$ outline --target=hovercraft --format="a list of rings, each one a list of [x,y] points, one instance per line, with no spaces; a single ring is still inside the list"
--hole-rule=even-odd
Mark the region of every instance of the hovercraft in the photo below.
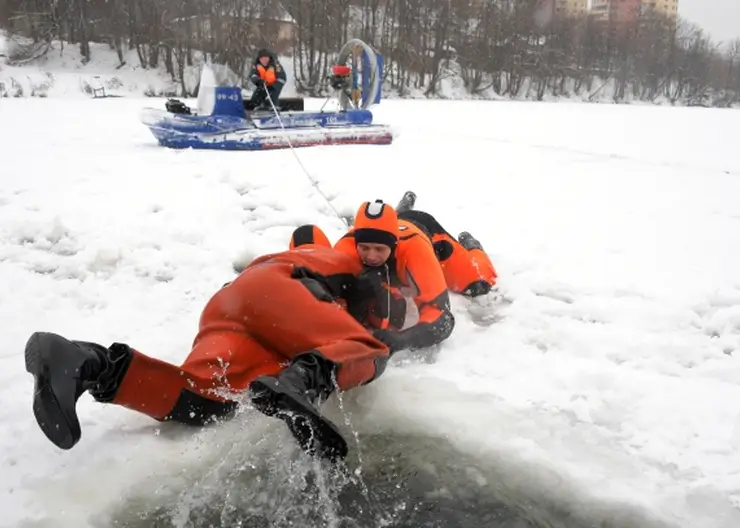
[[[240,86],[220,86],[208,66],[203,68],[198,98],[198,110],[193,109],[176,99],[168,99],[164,110],[149,108],[142,109],[141,120],[150,130],[161,146],[172,148],[218,149],[225,150],[260,150],[328,145],[389,145],[394,138],[388,125],[374,123],[370,107],[380,103],[383,57],[359,39],[352,39],[344,45],[328,79],[338,101],[338,110],[323,111],[326,104],[318,111],[304,111],[302,98],[282,98],[268,110],[254,111],[243,97]]]

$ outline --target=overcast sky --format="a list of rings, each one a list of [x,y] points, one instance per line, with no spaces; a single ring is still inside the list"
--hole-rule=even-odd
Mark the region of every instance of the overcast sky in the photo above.
[[[740,38],[740,0],[679,0],[678,9],[681,17],[697,24],[709,33],[715,41],[721,40],[726,41]]]

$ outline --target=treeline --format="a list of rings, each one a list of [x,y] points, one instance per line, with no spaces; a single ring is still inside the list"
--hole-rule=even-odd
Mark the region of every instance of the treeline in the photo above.
[[[727,106],[740,102],[740,39],[721,48],[698,27],[667,18],[656,12],[645,12],[636,24],[624,25],[611,18],[567,17],[552,14],[541,0],[283,0],[4,0],[0,8],[0,26],[13,33],[30,38],[32,44],[17,47],[10,59],[20,63],[44,54],[53,41],[61,40],[78,46],[84,59],[91,59],[91,42],[106,42],[117,51],[122,65],[127,50],[135,50],[141,65],[149,69],[164,66],[188,96],[183,70],[200,58],[224,64],[243,77],[258,47],[271,46],[294,61],[296,87],[308,96],[326,93],[325,75],[341,46],[353,36],[362,39],[385,56],[385,87],[405,96],[411,92],[439,97],[444,79],[461,79],[470,94],[493,92],[503,97],[543,99],[546,95],[582,95],[623,101],[629,99],[652,101],[662,98],[686,104]]]

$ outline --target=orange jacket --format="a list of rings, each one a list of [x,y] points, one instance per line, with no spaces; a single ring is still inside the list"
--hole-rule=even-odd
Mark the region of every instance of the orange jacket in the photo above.
[[[269,86],[276,82],[277,78],[275,67],[269,66],[266,68],[260,64],[256,68],[258,74],[261,79]]]
[[[419,312],[419,320],[417,324],[401,332],[410,342],[412,347],[426,347],[439,343],[449,337],[454,327],[454,318],[451,312],[448,290],[443,272],[435,254],[430,240],[417,226],[404,220],[398,221],[400,235],[395,251],[386,264],[388,275],[386,286],[390,290],[396,300],[406,297],[412,298]],[[353,233],[355,228],[351,228],[335,245],[335,249],[359,259]],[[401,317],[398,311],[406,306],[404,302],[401,306],[391,307],[389,316],[391,325],[400,328],[403,324],[405,313]],[[374,326],[383,327],[376,322]]]

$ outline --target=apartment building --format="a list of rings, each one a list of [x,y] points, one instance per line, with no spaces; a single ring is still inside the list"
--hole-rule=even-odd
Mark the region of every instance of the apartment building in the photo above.
[[[538,11],[551,17],[555,16],[560,17],[570,17],[582,15],[586,15],[588,12],[588,0],[540,0],[538,7]]]
[[[588,0],[553,0],[555,13],[559,15],[572,16],[586,15],[588,12]]]
[[[642,0],[642,12],[645,13],[652,11],[659,13],[674,19],[677,18],[678,12],[678,0]]]
[[[641,18],[653,13],[665,15],[675,20],[678,14],[678,0],[592,0],[589,14],[593,20],[607,22],[614,26],[623,28],[635,26]]]

